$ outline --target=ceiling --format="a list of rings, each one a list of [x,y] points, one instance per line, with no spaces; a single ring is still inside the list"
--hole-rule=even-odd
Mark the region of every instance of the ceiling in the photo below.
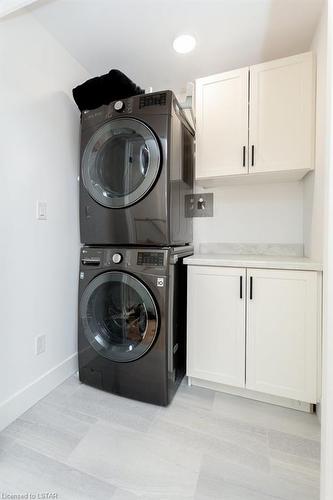
[[[154,90],[169,88],[179,92],[185,89],[187,82],[199,77],[309,50],[322,5],[322,0],[41,0],[29,8],[33,14],[89,72],[93,76],[105,73],[113,67],[123,71],[140,86],[144,88],[152,86]],[[172,47],[173,38],[182,33],[193,34],[197,40],[197,48],[190,54],[177,54]]]
[[[36,0],[0,0],[0,18],[6,16],[11,13],[24,7],[34,2]]]

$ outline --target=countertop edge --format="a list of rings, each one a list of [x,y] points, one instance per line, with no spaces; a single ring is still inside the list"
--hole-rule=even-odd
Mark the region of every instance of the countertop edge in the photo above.
[[[251,260],[251,258],[247,256],[246,257],[238,256],[229,257],[220,255],[205,257],[205,255],[193,255],[184,259],[184,263],[187,265],[197,266],[218,267],[229,267],[269,269],[294,270],[298,270],[322,272],[323,268],[322,263],[311,261],[304,261],[295,259],[295,261],[285,258],[280,260],[278,257],[273,260],[265,260],[265,255],[262,260],[258,260],[258,258]]]

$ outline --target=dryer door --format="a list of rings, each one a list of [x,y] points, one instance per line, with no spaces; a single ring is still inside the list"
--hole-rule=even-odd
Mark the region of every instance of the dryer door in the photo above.
[[[85,335],[92,347],[100,354],[113,361],[122,362],[128,362],[138,359],[146,353],[153,343],[158,331],[158,314],[154,299],[145,285],[133,276],[124,272],[109,271],[99,275],[89,283],[83,294],[80,304],[80,314]]]
[[[87,144],[82,159],[82,170],[83,182],[90,195],[99,203],[109,208],[124,208],[137,202],[149,192],[159,173],[161,156],[159,145],[155,136],[148,126],[138,120],[129,118],[120,118],[109,121],[98,129]]]

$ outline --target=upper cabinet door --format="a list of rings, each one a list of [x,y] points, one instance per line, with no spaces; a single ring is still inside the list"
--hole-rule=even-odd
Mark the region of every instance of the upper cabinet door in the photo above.
[[[249,172],[276,172],[284,170],[314,169],[314,80],[313,57],[312,52],[298,55],[261,64],[250,67],[250,107],[249,130]]]
[[[214,75],[196,80],[196,179],[237,174],[247,174],[248,168],[248,67],[242,69]]]

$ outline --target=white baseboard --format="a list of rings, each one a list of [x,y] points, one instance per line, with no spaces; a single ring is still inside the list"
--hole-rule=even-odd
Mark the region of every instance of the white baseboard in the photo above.
[[[50,392],[70,376],[77,371],[77,353],[75,353],[28,385],[0,404],[0,431],[6,427]]]
[[[309,413],[313,413],[313,404],[296,400],[270,395],[247,389],[239,388],[200,379],[192,377],[188,377],[188,385],[194,385],[229,394],[259,401],[279,406],[281,406]]]

